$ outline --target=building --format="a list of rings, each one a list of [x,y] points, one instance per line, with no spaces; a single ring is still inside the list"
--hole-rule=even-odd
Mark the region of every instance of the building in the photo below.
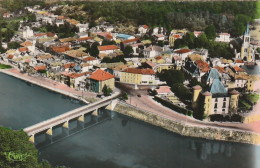
[[[138,29],[138,33],[141,34],[146,34],[149,28],[147,25],[140,25]]]
[[[246,30],[244,34],[242,48],[241,46],[241,51],[240,56],[238,53],[237,58],[240,59],[250,62],[254,62],[255,60],[255,55],[253,47],[250,43],[250,35],[249,24],[248,22]]]
[[[144,56],[148,58],[153,58],[160,55],[162,51],[162,48],[158,46],[150,46],[146,48],[143,50],[143,52]]]
[[[113,75],[107,72],[100,69],[99,69],[92,73],[92,75],[90,77],[90,86],[91,90],[97,93],[101,93],[103,90],[104,86],[106,86],[111,89],[113,90],[115,87],[115,80]]]
[[[215,39],[215,41],[219,42],[223,42],[228,43],[230,42],[230,34],[228,33],[222,33],[218,34],[218,35]]]
[[[193,87],[193,100],[192,98],[193,107],[197,113],[201,113],[204,117],[205,119],[209,119],[213,115],[221,115],[225,116],[227,115],[232,116],[232,115],[237,113],[239,94],[236,90],[232,90],[228,91],[228,89],[224,86],[220,80],[220,77],[218,72],[216,69],[212,68],[207,77],[207,86],[204,90],[199,86],[198,85]]]
[[[155,74],[154,70],[150,69],[144,69],[132,68],[128,68],[121,72],[121,75],[120,82],[132,84],[145,85],[154,84],[156,83],[155,78]]]
[[[106,45],[104,46],[98,46],[99,54],[109,54],[113,53],[117,50],[119,50],[119,48],[115,45]]]

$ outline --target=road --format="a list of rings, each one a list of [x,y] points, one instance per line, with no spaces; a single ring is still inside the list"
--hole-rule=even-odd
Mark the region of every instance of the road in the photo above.
[[[164,106],[152,99],[152,96],[149,96],[147,90],[136,90],[132,88],[128,87],[123,89],[121,88],[125,86],[120,85],[117,87],[119,87],[124,91],[128,93],[128,98],[127,103],[135,106],[141,109],[166,117],[175,121],[184,122],[189,122],[189,124],[191,124],[199,126],[203,126],[207,127],[210,126],[227,128],[232,129],[237,129],[247,131],[251,131],[260,134],[260,121],[248,124],[239,123],[235,122],[209,122],[197,120],[191,117],[187,116],[186,116]],[[260,87],[260,80],[258,80],[256,84],[256,87]],[[257,105],[256,110],[259,111],[257,107],[260,107],[260,101]],[[141,94],[141,97],[136,96]]]

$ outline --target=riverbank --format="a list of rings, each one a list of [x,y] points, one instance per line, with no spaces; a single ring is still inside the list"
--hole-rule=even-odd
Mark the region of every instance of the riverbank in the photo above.
[[[14,77],[19,79],[33,84],[44,88],[70,97],[81,101],[87,104],[97,101],[96,96],[96,94],[91,92],[86,92],[78,91],[65,85],[52,80],[47,79],[42,77],[38,77],[30,76],[29,75],[20,73],[18,70],[13,68],[14,69],[0,69],[0,72]]]
[[[138,119],[156,126],[158,126],[178,134],[185,136],[200,138],[203,138],[211,140],[215,140],[235,142],[252,144],[256,145],[260,145],[260,134],[258,134],[253,132],[236,129],[219,127],[207,125],[201,126],[203,125],[197,125],[191,124],[187,122],[177,121],[175,121],[166,117],[140,109],[134,106],[130,105],[129,104],[120,102],[121,103],[118,103],[114,110],[115,111],[128,116]]]

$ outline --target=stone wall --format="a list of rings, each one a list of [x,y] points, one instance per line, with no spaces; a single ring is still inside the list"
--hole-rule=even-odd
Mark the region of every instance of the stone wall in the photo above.
[[[259,144],[260,142],[260,136],[251,132],[227,129],[214,127],[198,126],[192,125],[188,123],[184,123],[171,120],[162,116],[157,115],[150,112],[141,110],[130,105],[124,104],[126,103],[119,102],[115,108],[114,111],[118,112],[125,115],[132,117],[163,128],[176,133],[186,136],[201,138],[204,138],[212,140],[218,140],[236,142],[254,144]]]

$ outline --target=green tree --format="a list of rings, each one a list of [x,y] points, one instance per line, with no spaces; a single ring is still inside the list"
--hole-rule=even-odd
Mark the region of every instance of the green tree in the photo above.
[[[208,39],[213,40],[216,38],[216,34],[215,27],[214,25],[212,25],[208,26],[205,30],[205,33]]]
[[[95,42],[91,45],[89,52],[90,55],[96,57],[98,57],[99,53],[98,47],[99,45],[99,43]]]
[[[208,48],[208,42],[209,42],[205,33],[201,34],[197,39],[196,46],[198,48]]]
[[[129,45],[125,47],[123,51],[124,55],[127,56],[131,55],[134,51],[133,50],[132,46],[129,46]]]
[[[16,42],[10,42],[6,45],[8,45],[8,49],[16,49],[20,47],[20,43]]]
[[[173,83],[172,90],[175,94],[176,96],[182,99],[189,100],[191,99],[192,95],[190,91],[181,83],[175,83],[174,85]]]
[[[166,83],[170,86],[171,86],[176,83],[183,83],[185,81],[185,77],[183,72],[179,70],[163,70],[162,72],[158,74],[159,77],[161,81],[166,81]]]
[[[29,142],[29,138],[25,132],[21,130],[22,131],[14,131],[10,129],[4,127],[0,127],[0,167],[3,168],[41,168],[46,167],[44,168],[50,167],[48,164],[44,163],[39,163],[38,160],[38,152],[34,146],[34,145]]]
[[[108,87],[106,86],[108,85],[105,85],[102,90],[102,91],[105,96],[109,96],[112,92],[112,90]]]

